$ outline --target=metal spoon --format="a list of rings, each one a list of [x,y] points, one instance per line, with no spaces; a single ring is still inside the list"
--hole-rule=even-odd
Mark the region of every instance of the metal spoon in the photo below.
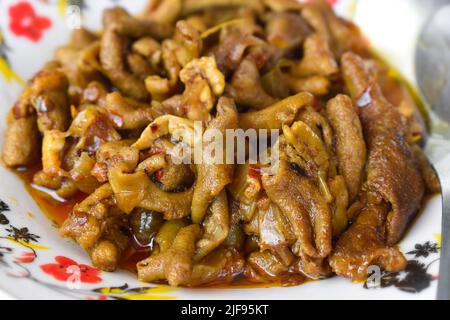
[[[437,299],[442,300],[450,300],[450,53],[450,1],[446,0],[425,1],[419,0],[417,2],[421,2],[431,14],[420,36],[417,46],[415,61],[417,78],[420,90],[425,100],[429,104],[431,121],[431,133],[425,150],[427,155],[435,167],[441,181],[443,205],[442,230],[442,240],[438,289]]]

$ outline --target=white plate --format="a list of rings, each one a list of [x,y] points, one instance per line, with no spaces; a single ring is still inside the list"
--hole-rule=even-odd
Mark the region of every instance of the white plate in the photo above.
[[[24,188],[22,181],[0,165],[0,286],[8,295],[19,298],[40,299],[234,299],[242,300],[249,299],[435,299],[440,242],[441,204],[440,197],[435,197],[429,202],[400,245],[409,261],[409,269],[399,274],[387,274],[382,277],[381,288],[366,289],[363,283],[354,283],[337,277],[322,281],[312,282],[296,287],[280,288],[276,287],[248,289],[185,289],[139,283],[133,274],[123,271],[107,273],[89,267],[90,261],[86,253],[74,243],[60,238],[55,227],[45,216]],[[52,55],[54,49],[67,41],[70,32],[64,12],[69,0],[46,0],[24,1],[1,0],[0,5],[0,29],[4,42],[0,49],[0,145],[2,145],[6,114],[20,92],[25,79],[30,78]],[[414,74],[412,68],[414,41],[422,21],[410,14],[396,15],[397,25],[405,25],[400,19],[406,19],[408,30],[381,29],[378,16],[385,15],[386,5],[395,11],[405,1],[379,1],[361,0],[357,7],[355,0],[339,0],[335,6],[339,13],[360,23],[375,46],[414,83]],[[119,3],[133,12],[138,12],[146,0],[103,0],[85,1],[83,24],[97,30],[100,26],[100,15],[103,8]],[[43,27],[41,33],[19,32],[17,25],[11,29],[11,24],[25,22],[19,19],[38,18]],[[10,8],[22,5],[22,14],[9,14]],[[81,278],[79,286],[71,284],[70,279]],[[31,7],[34,14],[24,14]],[[397,39],[402,39],[401,46]]]

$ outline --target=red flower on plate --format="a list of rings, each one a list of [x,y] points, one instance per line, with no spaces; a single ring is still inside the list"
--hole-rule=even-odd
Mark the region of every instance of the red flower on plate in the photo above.
[[[78,281],[82,283],[97,283],[103,281],[99,276],[101,271],[97,269],[84,264],[79,264],[71,259],[63,256],[56,256],[55,259],[56,263],[49,264],[45,264],[40,266],[42,271],[52,276],[56,279],[62,281]]]
[[[39,41],[42,37],[43,31],[51,27],[51,20],[46,17],[42,16],[38,16],[33,7],[30,3],[22,1],[10,7],[9,8],[9,13],[10,23],[9,25],[11,32],[17,36],[22,36],[27,38],[35,42]]]
[[[36,258],[36,254],[33,252],[24,252],[19,256],[14,259],[18,262],[25,263],[31,263]]]

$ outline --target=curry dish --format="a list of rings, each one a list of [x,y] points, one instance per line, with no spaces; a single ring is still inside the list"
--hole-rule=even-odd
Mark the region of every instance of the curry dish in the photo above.
[[[356,281],[366,280],[368,266],[377,265],[388,271],[402,271],[408,262],[396,246],[428,195],[440,191],[439,183],[420,146],[426,136],[426,127],[413,95],[393,70],[371,53],[368,43],[355,25],[337,16],[324,0],[301,4],[294,0],[152,0],[138,17],[119,7],[106,9],[103,14],[103,30],[97,33],[82,29],[75,30],[68,44],[56,50],[54,58],[31,79],[10,112],[2,158],[5,165],[28,177],[27,184],[43,207],[65,209],[60,228],[60,236],[73,239],[89,254],[93,265],[107,272],[124,266],[135,271],[139,279],[146,282],[162,281],[174,286],[198,287],[215,285],[258,284],[297,285],[308,279],[326,278],[335,274]],[[179,164],[172,160],[171,154],[177,143],[189,136],[195,121],[223,132],[228,129],[278,129],[281,133],[271,146],[277,145],[279,157],[274,170],[269,173],[261,163],[227,164]]]

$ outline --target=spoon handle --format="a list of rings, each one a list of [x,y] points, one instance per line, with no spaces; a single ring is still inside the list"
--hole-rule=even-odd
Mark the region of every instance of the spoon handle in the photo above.
[[[450,155],[448,155],[440,161],[435,166],[441,181],[443,206],[442,225],[442,238],[440,262],[440,266],[437,299],[440,300],[450,300]]]

